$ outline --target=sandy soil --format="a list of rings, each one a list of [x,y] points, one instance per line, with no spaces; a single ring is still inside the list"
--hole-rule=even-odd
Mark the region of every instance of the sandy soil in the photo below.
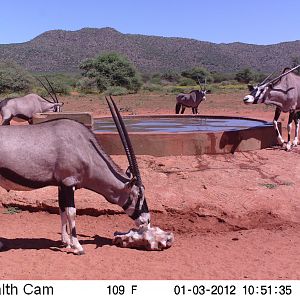
[[[114,231],[125,231],[134,226],[132,222],[121,210],[105,201],[100,195],[84,190],[76,191],[76,201],[78,210],[77,225],[80,240],[87,254],[81,256],[74,256],[71,251],[60,247],[60,219],[57,213],[57,189],[52,187],[30,192],[7,192],[0,187],[0,201],[4,205],[0,210],[0,241],[6,245],[0,255],[0,279],[300,279],[300,201],[299,197],[300,171],[300,146],[288,152],[277,147],[264,150],[224,155],[213,155],[165,157],[139,156],[138,160],[146,190],[147,199],[152,215],[152,224],[173,232],[175,236],[175,244],[165,251],[153,252],[121,248],[111,245]],[[200,114],[246,116],[272,121],[273,109],[262,106],[246,106],[241,103],[244,92],[239,94],[209,95],[207,101],[201,104]],[[134,114],[140,113],[153,114],[174,113],[174,96],[143,95],[116,98],[118,104],[125,113]],[[95,96],[83,97],[74,95],[62,99],[65,103],[65,110],[90,111],[96,116],[109,114],[104,101]],[[124,155],[111,157],[124,169],[128,166]],[[23,210],[19,213],[7,214],[9,206],[18,206]],[[286,122],[288,115],[282,115],[281,121]]]

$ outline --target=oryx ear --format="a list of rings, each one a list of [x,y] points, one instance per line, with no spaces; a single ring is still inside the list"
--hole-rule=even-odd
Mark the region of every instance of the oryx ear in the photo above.
[[[251,93],[254,89],[254,86],[250,84],[248,84],[248,88]]]
[[[137,179],[138,178],[135,177],[131,178],[131,179],[127,184],[126,182],[126,186],[129,190],[130,189],[136,184],[137,180]]]

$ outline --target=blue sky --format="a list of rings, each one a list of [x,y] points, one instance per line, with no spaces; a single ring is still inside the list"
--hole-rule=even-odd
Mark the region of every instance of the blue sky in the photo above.
[[[229,0],[225,1],[219,0],[138,0],[64,0],[0,0],[0,44],[25,42],[48,30],[58,29],[69,30],[78,30],[84,27],[100,28],[105,27],[112,27],[123,33],[129,33],[173,37],[182,37],[218,43],[241,42],[255,44],[271,44],[300,39],[300,0],[254,0],[250,1],[236,0]]]

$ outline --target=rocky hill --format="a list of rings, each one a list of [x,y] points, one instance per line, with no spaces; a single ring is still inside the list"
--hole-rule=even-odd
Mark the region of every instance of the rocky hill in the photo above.
[[[0,59],[8,59],[16,62],[29,70],[39,72],[79,72],[78,66],[82,60],[93,57],[104,52],[116,51],[126,56],[141,72],[159,72],[169,70],[175,70],[180,71],[197,66],[203,66],[210,71],[225,72],[234,72],[246,67],[265,72],[277,70],[291,64],[292,58],[300,56],[300,41],[287,42],[271,45],[258,45],[239,43],[219,44],[183,38],[175,38],[129,34],[123,34],[111,28],[94,29],[89,27],[76,31],[53,30],[46,32],[27,42],[15,44],[0,45]]]

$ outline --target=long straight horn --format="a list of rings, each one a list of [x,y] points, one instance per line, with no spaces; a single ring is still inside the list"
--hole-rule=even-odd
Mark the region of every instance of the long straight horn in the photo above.
[[[111,96],[110,97],[110,98],[112,102],[115,109],[116,114],[118,118],[118,120],[121,126],[123,134],[124,134],[127,146],[129,150],[130,155],[130,159],[132,162],[132,170],[133,174],[137,179],[137,184],[138,186],[142,186],[142,182],[140,173],[137,162],[136,158],[130,139],[125,125],[123,120],[115,103]]]
[[[276,72],[273,72],[267,76],[259,85],[260,86],[267,82],[267,80]]]
[[[113,119],[118,131],[120,137],[129,163],[131,173],[132,171],[133,173],[133,164],[128,146],[127,142],[119,121],[113,106],[111,102],[105,97],[106,100],[108,105]]]
[[[270,84],[280,79],[284,76],[292,72],[300,67],[300,65],[297,66],[291,69],[284,73],[283,73],[275,78],[268,82],[268,84]]]
[[[49,81],[45,75],[44,77],[46,80],[51,89],[51,90],[53,93],[55,98],[55,102],[58,103],[59,103],[56,93],[52,85]]]
[[[35,77],[41,84],[43,86],[50,96],[52,98],[53,102],[45,98],[42,98],[45,100],[51,103],[56,103],[56,101],[53,97],[51,93],[41,80],[37,77]]]

